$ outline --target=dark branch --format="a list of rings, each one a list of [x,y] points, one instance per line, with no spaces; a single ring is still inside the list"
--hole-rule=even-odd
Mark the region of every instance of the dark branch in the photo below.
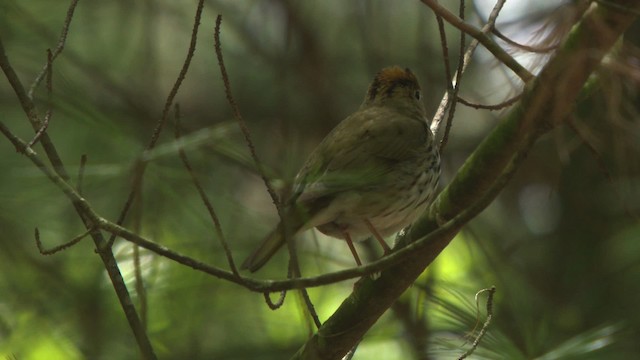
[[[89,235],[93,229],[90,229],[79,235],[75,237],[71,240],[61,245],[54,247],[50,249],[44,249],[41,241],[39,232],[38,228],[35,228],[35,234],[34,234],[37,247],[39,251],[42,255],[51,255],[56,253],[67,249],[78,243],[83,239]]]
[[[500,110],[505,108],[511,106],[521,99],[522,94],[518,94],[500,103],[491,105],[481,104],[477,103],[473,103],[459,96],[458,95],[458,100],[461,104],[477,109],[496,110]]]
[[[214,229],[223,248],[232,272],[240,279],[240,275],[233,259],[232,253],[222,229],[220,221],[214,208],[194,172],[183,146],[178,147],[179,156],[190,177],[193,184],[195,186],[200,198],[205,206],[214,225]],[[175,106],[175,127],[174,134],[176,141],[179,141],[181,137],[180,128],[180,109],[178,103]]]
[[[469,24],[439,4],[437,0],[420,0],[425,4],[431,8],[435,13],[445,19],[450,24],[474,38],[478,41],[499,60],[514,72],[522,81],[526,83],[533,79],[534,77],[528,70],[521,65],[485,33],[481,30]]]
[[[41,82],[44,76],[51,71],[51,66],[53,62],[62,51],[63,51],[66,41],[71,22],[73,18],[74,12],[79,0],[72,0],[67,11],[66,17],[63,23],[63,27],[56,47],[50,54],[46,63],[41,71],[36,77],[32,83],[27,94],[29,99],[33,100],[33,95],[37,87]]]
[[[491,288],[484,289],[480,291],[476,294],[476,304],[478,304],[478,296],[484,292],[488,292],[488,296],[487,300],[486,307],[487,316],[483,325],[483,326],[474,340],[471,348],[467,350],[464,354],[459,357],[458,360],[462,360],[465,359],[473,353],[486,333],[491,322],[493,315],[493,298],[496,291],[496,287],[492,286]]]
[[[165,102],[161,117],[153,131],[149,142],[145,150],[148,151],[154,148],[164,127],[175,98],[181,85],[185,78],[189,68],[196,49],[196,44],[197,36],[204,4],[204,0],[199,0],[197,6],[191,37],[190,43],[185,60],[176,80]],[[118,224],[122,224],[124,221],[136,195],[145,172],[146,166],[146,162],[139,162],[134,174],[133,185],[117,221]],[[109,240],[109,244],[112,245],[116,237],[112,236]]]

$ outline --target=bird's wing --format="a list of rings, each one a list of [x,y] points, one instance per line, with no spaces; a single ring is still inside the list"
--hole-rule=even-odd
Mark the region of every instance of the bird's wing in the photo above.
[[[425,119],[409,117],[391,109],[376,107],[361,110],[343,121],[329,134],[310,156],[296,178],[294,190],[294,199],[297,203],[305,205],[313,212],[313,208],[321,207],[338,193],[354,189],[373,188],[384,185],[385,181],[393,181],[393,169],[401,162],[415,158],[427,143],[429,135]]]

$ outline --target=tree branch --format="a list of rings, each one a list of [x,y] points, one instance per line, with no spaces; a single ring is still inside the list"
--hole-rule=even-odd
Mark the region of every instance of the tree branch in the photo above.
[[[38,168],[46,174],[52,182],[60,187],[65,187],[77,196],[71,202],[87,230],[90,230],[90,234],[106,270],[119,301],[134,335],[143,358],[150,360],[156,359],[151,343],[141,323],[126,286],[117,263],[101,232],[97,229],[96,224],[87,214],[88,204],[68,183],[69,177],[55,146],[46,132],[41,133],[40,142],[45,150],[47,157],[53,166],[53,172],[39,159],[34,151],[23,141],[10,132],[6,126],[0,123],[0,131],[10,140],[17,150],[30,158]],[[36,107],[25,91],[23,86],[9,61],[6,55],[2,41],[0,39],[0,67],[9,81],[29,121],[36,132],[41,128],[42,124],[38,116]]]
[[[525,84],[535,77],[525,68],[521,65],[498,44],[489,37],[486,33],[463,20],[438,3],[438,0],[420,0],[426,5],[430,7],[436,14],[444,19],[450,24],[479,41],[479,42],[499,60],[514,72]]]
[[[149,151],[155,147],[166,122],[168,118],[175,98],[186,76],[196,49],[197,36],[204,4],[204,0],[199,0],[197,6],[191,36],[189,48],[181,69],[166,99],[161,116],[156,125],[151,135],[149,142],[144,151]],[[118,219],[118,224],[123,224],[129,210],[133,203],[134,198],[138,192],[140,183],[141,183],[146,169],[146,162],[139,162],[136,170],[134,174],[133,184]],[[113,244],[116,238],[112,236],[109,240],[109,244]]]

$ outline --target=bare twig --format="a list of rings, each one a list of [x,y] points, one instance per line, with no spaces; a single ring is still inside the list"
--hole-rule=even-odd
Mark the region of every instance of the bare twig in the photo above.
[[[522,98],[522,92],[504,101],[497,104],[490,105],[475,103],[473,103],[459,96],[457,98],[460,103],[467,106],[472,107],[476,109],[484,109],[493,111],[496,110],[500,110],[504,108],[508,107],[514,104]]]
[[[36,77],[32,83],[30,87],[27,95],[29,99],[33,100],[33,95],[37,87],[41,82],[43,78],[50,70],[52,63],[63,50],[65,45],[68,34],[69,29],[73,16],[75,9],[79,0],[72,0],[67,11],[66,17],[63,23],[63,27],[56,47],[51,53],[50,51],[50,56],[47,61],[40,73]]]
[[[441,123],[446,113],[446,111],[449,106],[451,99],[448,90],[444,95],[436,112],[431,123],[430,129],[435,135],[439,132]],[[469,45],[464,55],[462,64],[459,63],[459,69],[454,76],[454,83],[457,84],[460,80],[463,74],[471,60],[472,55],[479,44],[479,42],[476,37]],[[499,0],[494,7],[485,25],[482,29],[481,32],[485,34],[490,32],[494,28],[496,20],[506,0]],[[434,10],[437,15],[439,13]],[[448,117],[452,117],[451,113]],[[441,141],[441,147],[443,145]]]
[[[50,249],[44,249],[41,241],[39,231],[36,227],[34,234],[37,247],[39,251],[42,255],[51,255],[56,253],[67,249],[78,243],[83,239],[89,235],[93,229],[90,229],[79,235],[75,237],[71,240],[63,244]]]
[[[46,111],[43,124],[37,131],[33,139],[28,143],[28,147],[33,147],[48,128],[49,124],[52,114],[52,93],[53,89],[52,82],[52,64],[53,58],[51,50],[47,48],[47,65],[48,63],[46,74],[47,101],[48,108]]]
[[[545,47],[538,47],[521,44],[511,39],[498,30],[499,29],[493,28],[492,33],[502,40],[508,44],[517,48],[528,52],[537,53],[548,53],[557,49],[558,45],[553,45]]]
[[[445,68],[446,86],[447,91],[451,91],[453,87],[452,84],[452,78],[450,60],[449,55],[449,51],[447,43],[446,32],[444,25],[444,22],[441,16],[437,14],[435,14],[438,26],[442,51],[444,66]]]
[[[0,38],[0,65],[16,96],[33,129],[37,132],[42,126],[42,122],[39,117],[38,112],[32,100],[28,97],[20,80],[10,63],[6,55],[3,43]],[[61,159],[55,147],[46,132],[43,132],[40,137],[40,142],[43,147],[48,158],[57,173],[65,180],[69,179]]]
[[[274,203],[279,210],[280,208],[280,202],[276,193],[265,174],[263,166],[259,159],[248,128],[240,112],[236,102],[233,97],[227,72],[224,63],[220,40],[220,27],[222,19],[221,15],[218,15],[216,19],[216,24],[214,32],[215,49],[218,61],[219,68],[222,76],[227,100],[232,109],[234,116],[240,127],[257,169]]]
[[[266,303],[268,307],[272,310],[276,310],[280,308],[284,303],[287,291],[286,290],[282,290],[281,292],[280,290],[280,296],[276,302],[273,302],[270,297],[270,293],[268,292],[264,292],[263,295]]]
[[[299,292],[302,297],[308,312],[312,319],[316,328],[320,328],[322,324],[317,313],[313,304],[306,288],[303,288],[299,290]]]
[[[300,277],[300,269],[295,248],[295,243],[290,237],[287,231],[287,221],[284,210],[276,193],[268,179],[262,163],[259,159],[248,128],[233,97],[230,83],[224,62],[221,46],[220,37],[220,29],[222,16],[218,15],[216,19],[216,23],[214,31],[214,44],[219,67],[221,73],[227,100],[232,109],[233,114],[239,125],[257,169],[273,202],[276,207],[282,226],[283,235],[286,241],[290,259],[290,270],[289,274],[294,277]]]
[[[41,135],[40,142],[44,149],[47,157],[53,166],[53,173],[26,143],[13,134],[5,125],[0,122],[0,130],[22,154],[26,156],[57,186],[67,195],[86,228],[91,229],[90,233],[119,301],[134,336],[143,358],[150,360],[156,359],[155,353],[145,330],[141,323],[117,264],[112,252],[107,247],[107,243],[100,232],[96,227],[97,218],[86,202],[68,183],[69,176],[59,155],[56,148],[46,132]],[[33,128],[37,131],[41,125],[34,103],[27,95],[25,90],[6,55],[3,44],[0,38],[0,65],[15,93],[25,113]]]
[[[453,121],[457,104],[457,100],[463,73],[465,66],[464,54],[465,52],[465,32],[461,31],[460,33],[459,56],[455,82],[452,89],[449,87],[452,99],[449,105],[449,110],[444,132],[439,145],[439,152],[443,153],[445,147],[448,141],[448,138]],[[459,9],[459,17],[464,21],[465,9],[464,0],[460,0]]]
[[[149,142],[145,150],[147,151],[154,148],[164,127],[174,100],[182,83],[185,78],[195,52],[197,36],[204,4],[204,0],[199,0],[197,6],[191,37],[190,43],[186,58],[175,82],[165,102],[161,117],[153,131]],[[139,188],[139,184],[142,180],[146,167],[146,163],[140,161],[134,174],[133,185],[117,221],[118,224],[122,224],[125,219]],[[112,245],[116,237],[112,235],[109,240],[109,245]]]
[[[479,291],[475,296],[476,306],[478,306],[478,296],[484,292],[488,292],[488,296],[486,306],[487,316],[482,328],[481,329],[472,344],[472,347],[459,357],[458,360],[462,360],[466,358],[472,354],[476,349],[482,339],[486,333],[491,322],[493,314],[493,298],[496,291],[496,287],[492,285],[492,287],[485,289]]]
[[[437,14],[442,17],[453,26],[464,32],[474,38],[479,42],[499,60],[509,68],[526,83],[535,77],[521,65],[510,55],[503,49],[484,32],[474,26],[467,23],[438,3],[438,0],[421,0],[424,4],[428,6]]]
[[[233,259],[232,253],[222,229],[220,221],[214,208],[194,172],[189,160],[183,147],[180,145],[178,152],[181,159],[191,178],[193,184],[196,188],[201,199],[207,210],[214,225],[214,229],[223,248],[232,272],[240,278],[238,270]],[[174,134],[176,141],[180,141],[181,136],[180,129],[180,109],[179,104],[175,104],[175,127]]]
[[[35,135],[32,139],[27,145],[30,149],[31,148],[40,140],[41,136],[45,133],[48,128],[52,113],[51,109],[47,109],[46,114],[45,112],[44,120],[41,127],[38,129]]]
[[[231,87],[222,52],[220,38],[222,15],[217,15],[214,31],[214,46],[218,62],[219,69],[221,73],[227,101],[230,106],[234,116],[243,134],[246,143],[250,151],[250,153],[263,180],[275,204],[279,204],[279,200],[277,195],[270,185],[268,180],[264,174],[262,163],[259,159],[248,128],[241,114],[238,106],[232,94]]]

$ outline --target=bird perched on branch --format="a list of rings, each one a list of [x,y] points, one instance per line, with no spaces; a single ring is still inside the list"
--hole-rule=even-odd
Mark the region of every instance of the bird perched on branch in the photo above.
[[[353,243],[374,236],[388,254],[390,250],[384,239],[410,225],[427,207],[434,197],[440,174],[440,159],[433,135],[430,130],[421,96],[421,89],[415,75],[407,68],[395,66],[382,69],[375,76],[359,109],[336,126],[311,154],[295,178],[292,194],[284,204],[285,230],[281,221],[254,252],[243,262],[242,268],[254,272],[261,268],[285,242],[285,236],[292,237],[314,227],[326,235],[346,241],[357,264],[362,265]]]

